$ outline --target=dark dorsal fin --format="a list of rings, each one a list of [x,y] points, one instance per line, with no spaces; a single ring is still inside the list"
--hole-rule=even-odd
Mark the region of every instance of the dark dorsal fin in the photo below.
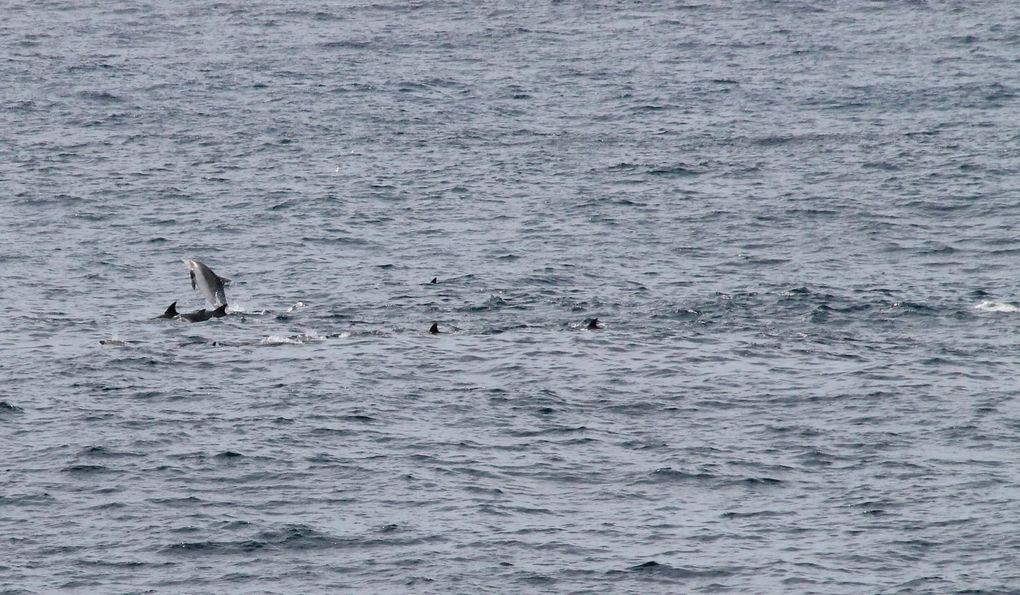
[[[433,323],[430,328],[429,331],[430,334],[439,334],[440,332],[438,328],[438,323]]]
[[[227,304],[223,304],[215,309],[211,314],[212,317],[218,318],[226,316],[226,312]]]
[[[438,279],[437,277],[433,277],[431,281],[430,280],[430,284],[436,284],[438,283]]]
[[[179,314],[176,309],[176,300],[167,308],[162,316],[164,318],[171,318],[175,317]]]
[[[598,318],[594,318],[592,319],[591,319],[587,326],[587,329],[592,330],[600,329]]]

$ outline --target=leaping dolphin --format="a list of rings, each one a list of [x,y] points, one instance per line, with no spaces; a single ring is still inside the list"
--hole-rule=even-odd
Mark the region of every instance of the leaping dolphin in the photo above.
[[[209,267],[199,261],[188,259],[182,259],[189,269],[193,289],[197,289],[201,291],[210,305],[215,308],[227,304],[224,287],[231,280],[217,276]]]

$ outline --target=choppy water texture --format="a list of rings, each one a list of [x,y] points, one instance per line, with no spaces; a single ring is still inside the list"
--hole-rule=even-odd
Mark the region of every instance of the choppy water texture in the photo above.
[[[1018,337],[1020,12],[1014,2],[531,2],[481,6],[472,2],[71,2],[6,3],[0,23],[0,349],[0,580],[5,592],[766,592],[990,592],[1020,587]],[[200,324],[152,319],[176,299],[182,312],[203,306],[181,258],[198,258],[229,279],[230,317]]]

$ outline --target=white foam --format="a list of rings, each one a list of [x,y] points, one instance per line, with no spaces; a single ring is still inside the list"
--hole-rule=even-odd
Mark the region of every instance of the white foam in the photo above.
[[[303,334],[303,338],[307,341],[322,341],[326,339],[326,337],[313,330],[305,330]]]
[[[299,345],[311,342],[322,342],[327,338],[314,331],[306,331],[299,335],[291,336],[273,335],[263,338],[260,342],[261,345],[281,345],[290,344]]]
[[[262,339],[260,343],[262,345],[274,345],[297,344],[301,344],[304,342],[299,339],[290,337],[276,335],[272,335]]]
[[[265,315],[268,311],[264,309],[256,309],[251,307],[248,303],[237,301],[231,301],[227,309],[229,313],[246,314],[258,316]]]
[[[1010,313],[1020,312],[1020,307],[1008,303],[990,300],[986,300],[976,305],[975,309],[987,312]]]

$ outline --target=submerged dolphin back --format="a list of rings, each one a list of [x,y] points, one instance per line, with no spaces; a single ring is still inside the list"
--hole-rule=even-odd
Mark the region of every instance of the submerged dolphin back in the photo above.
[[[210,306],[215,307],[227,304],[225,293],[224,286],[229,280],[218,276],[207,266],[203,263],[199,261],[188,259],[182,259],[184,263],[188,266],[191,278],[192,287],[202,292]]]

